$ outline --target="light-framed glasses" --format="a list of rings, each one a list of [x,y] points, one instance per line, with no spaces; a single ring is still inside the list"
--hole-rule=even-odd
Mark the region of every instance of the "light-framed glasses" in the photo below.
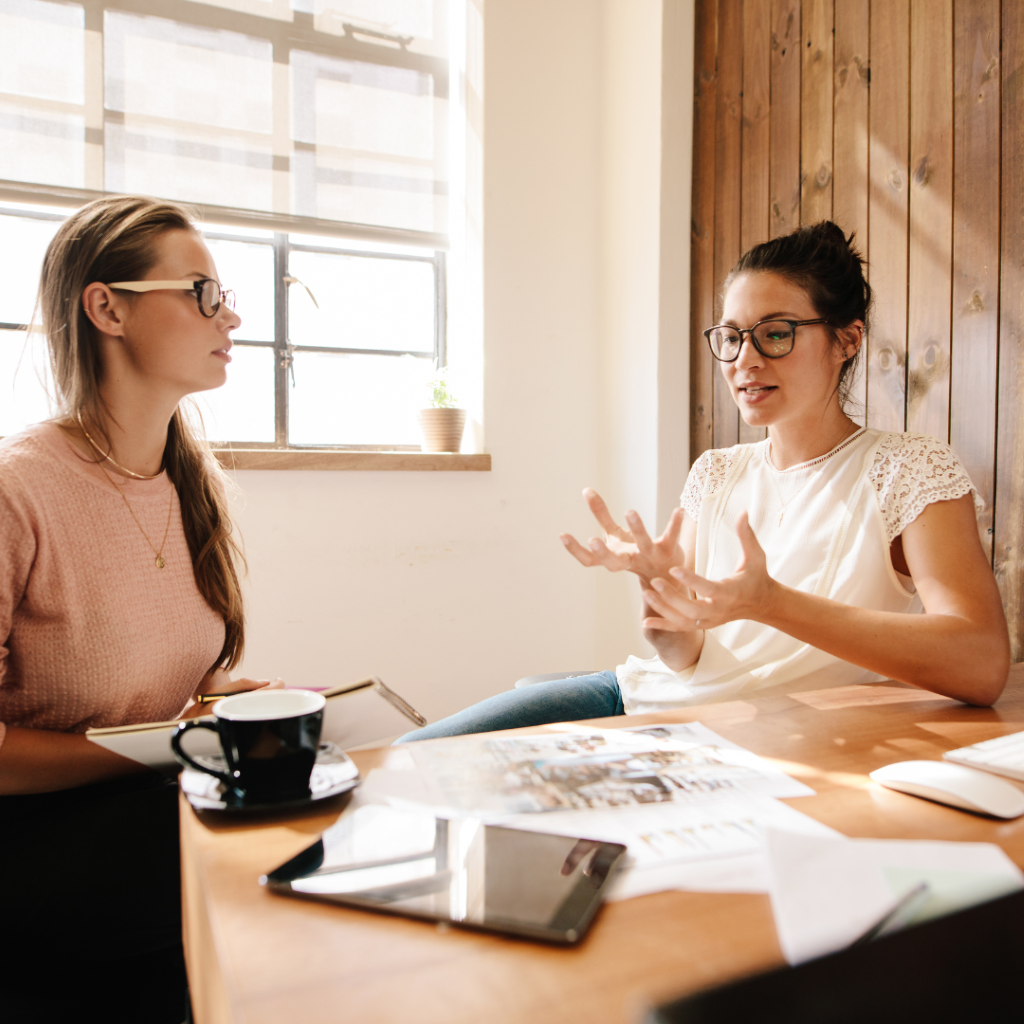
[[[734,362],[739,356],[744,334],[748,335],[756,350],[766,358],[775,359],[788,355],[792,351],[797,327],[807,325],[829,323],[825,318],[803,320],[775,319],[760,321],[747,330],[728,325],[718,325],[703,332],[709,343],[713,356],[721,362]]]
[[[223,289],[217,280],[210,278],[202,278],[197,280],[183,280],[177,281],[159,280],[109,283],[108,287],[136,292],[147,292],[157,290],[182,290],[194,292],[201,315],[210,319],[217,313],[222,303],[233,311],[235,304],[234,291]]]

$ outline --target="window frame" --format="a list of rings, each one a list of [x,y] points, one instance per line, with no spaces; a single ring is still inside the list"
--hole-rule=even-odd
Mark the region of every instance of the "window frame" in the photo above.
[[[309,352],[343,355],[354,354],[388,358],[410,355],[422,359],[430,359],[438,367],[446,366],[446,263],[444,250],[424,251],[423,255],[360,248],[358,244],[342,237],[326,238],[324,245],[290,241],[289,232],[274,231],[269,238],[221,230],[227,225],[214,225],[207,231],[201,221],[197,226],[204,238],[216,241],[268,246],[273,250],[274,302],[274,341],[259,341],[238,337],[231,338],[234,346],[270,349],[274,351],[274,441],[220,440],[211,443],[215,449],[236,452],[272,451],[277,452],[420,452],[420,446],[379,444],[357,445],[340,442],[315,445],[291,443],[288,438],[289,384],[294,353]],[[390,350],[292,344],[289,335],[289,256],[294,251],[428,264],[434,273],[434,317],[432,350]],[[0,214],[41,221],[62,222],[70,214],[0,205]],[[28,325],[0,321],[0,330],[12,331],[28,330]],[[343,244],[325,244],[329,241]]]

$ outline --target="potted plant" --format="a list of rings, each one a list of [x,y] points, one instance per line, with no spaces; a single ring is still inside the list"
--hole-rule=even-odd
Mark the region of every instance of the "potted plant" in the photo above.
[[[459,453],[466,419],[466,410],[456,407],[456,399],[449,387],[446,368],[441,368],[428,383],[431,394],[431,406],[419,411],[419,424],[423,438],[422,451]]]

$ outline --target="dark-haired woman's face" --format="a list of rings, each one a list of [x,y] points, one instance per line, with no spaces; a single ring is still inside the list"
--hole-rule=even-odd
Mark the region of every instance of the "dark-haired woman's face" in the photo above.
[[[820,421],[832,402],[837,404],[836,387],[840,368],[845,358],[844,350],[835,343],[826,324],[797,326],[792,352],[780,358],[770,359],[758,352],[746,334],[736,362],[718,364],[746,423],[753,426],[768,427],[790,421],[794,423]],[[725,297],[723,323],[746,329],[761,321],[776,318],[794,320],[817,319],[820,315],[803,289],[777,274],[761,272],[743,274],[734,280]]]

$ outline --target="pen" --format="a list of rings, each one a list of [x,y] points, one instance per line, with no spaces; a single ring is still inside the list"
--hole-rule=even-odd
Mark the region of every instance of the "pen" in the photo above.
[[[927,882],[922,882],[910,890],[870,928],[850,944],[850,948],[861,945],[906,927],[913,915],[930,894],[930,888]]]
[[[196,699],[198,704],[204,704],[211,703],[226,697],[236,695],[232,693],[209,693],[207,694],[200,694]],[[238,691],[242,693],[247,691]]]

